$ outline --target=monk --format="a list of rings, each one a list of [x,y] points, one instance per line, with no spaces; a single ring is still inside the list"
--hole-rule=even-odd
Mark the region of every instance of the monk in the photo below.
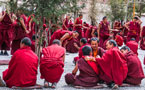
[[[13,55],[15,51],[19,49],[20,47],[20,45],[19,45],[21,41],[24,37],[27,37],[25,36],[29,33],[27,29],[26,25],[24,21],[24,18],[22,18],[21,13],[22,12],[18,10],[17,13],[17,18],[13,24],[14,34],[14,38],[12,42],[12,46],[11,44],[12,48],[11,53]]]
[[[101,80],[105,81],[108,86],[109,87],[113,89],[119,88],[118,87],[118,85],[122,85],[122,84],[125,79],[127,75],[128,70],[127,66],[126,59],[122,53],[120,51],[117,46],[117,44],[114,40],[110,40],[106,43],[106,47],[108,51],[102,56],[102,58],[97,57],[95,61],[98,63],[99,70],[100,72],[99,71],[99,76],[100,80]]]
[[[122,26],[120,21],[118,20],[119,21],[115,21],[113,25],[113,29],[115,30],[119,30],[117,31],[113,31],[114,35],[115,38],[117,34],[121,29],[122,31]]]
[[[78,39],[80,40],[84,35],[83,36],[82,26],[83,22],[82,24],[83,20],[82,22],[83,15],[81,13],[78,18],[76,18],[73,26],[73,30],[78,32],[79,34]]]
[[[99,70],[98,72],[97,64],[94,62],[86,61],[85,58],[86,57],[89,56],[87,57],[91,56],[92,50],[90,46],[84,46],[82,49],[83,55],[84,57],[80,58],[76,66],[72,72],[73,73],[69,73],[65,75],[65,80],[67,84],[76,86],[85,87],[92,87],[97,86],[98,80],[99,82],[98,74]],[[79,69],[79,75],[76,75],[76,74]]]
[[[42,53],[43,57],[42,55],[40,63],[40,68],[41,78],[44,79],[45,79],[44,84],[44,85],[47,89],[47,87],[55,88],[60,79],[62,74],[64,70],[63,67],[64,67],[65,53],[65,48],[64,48],[60,46],[61,44],[61,42],[60,41],[55,39],[52,44],[52,45],[45,48],[43,48]]]
[[[140,48],[143,50],[145,50],[145,26],[143,26],[143,29],[142,27],[140,38],[141,36]]]
[[[27,37],[26,37],[22,39],[20,45],[20,49],[17,50],[13,55],[9,63],[8,69],[3,72],[3,79],[5,82],[7,87],[12,88],[13,86],[18,87],[27,87],[36,85],[37,74],[38,62],[38,58],[36,54],[32,51],[30,45],[31,47],[31,40]]]
[[[60,43],[63,44],[64,46],[68,43],[64,41],[69,40],[73,38],[77,38],[79,34],[79,33],[75,31],[71,31],[61,30],[62,29],[55,31],[51,37],[51,39],[49,45],[51,45],[53,41],[53,40],[58,39],[62,42]]]
[[[95,33],[99,33],[97,31],[97,27],[96,26],[92,24],[88,30],[86,31],[85,36],[87,39],[91,39],[92,37],[96,37],[95,34]]]
[[[135,53],[131,51],[129,47],[125,46],[120,49],[121,51],[125,56],[127,61],[128,71],[126,79],[124,81],[125,83],[135,85],[140,85],[142,80],[144,79],[144,74],[143,69],[141,63],[141,62],[136,54],[133,54]]]
[[[65,19],[63,20],[63,24],[62,29],[65,30],[69,30],[68,28],[70,16],[71,15],[67,15]]]
[[[79,53],[78,57],[75,57],[74,60],[75,65],[77,61],[81,58],[82,58],[83,54],[82,49],[84,46],[89,45],[87,42],[87,39],[86,38],[82,38],[81,40],[80,38],[80,46],[82,47],[79,47],[75,42],[74,46],[79,49]]]
[[[110,26],[107,20],[107,19],[106,15],[104,18],[103,16],[103,19],[100,23],[98,29],[98,36],[100,40],[99,46],[102,47],[103,47],[103,43],[106,42],[104,41],[108,39],[109,35]]]
[[[139,40],[140,34],[142,21],[138,18],[140,17],[137,17],[137,16],[133,18],[133,21],[126,23],[125,26],[129,31],[127,37],[127,41],[130,41],[131,38],[135,38],[135,39],[138,44]]]
[[[86,32],[89,28],[89,24],[85,22],[83,24],[83,29],[84,35]],[[85,37],[86,39],[86,36]]]
[[[103,48],[99,47],[99,39],[95,37],[91,38],[91,44],[92,52],[92,56],[96,58],[98,56],[102,57],[105,52],[105,50]]]
[[[135,39],[136,38],[131,38],[131,40],[130,41],[126,43],[126,47],[127,45],[137,56],[138,54],[138,44]]]
[[[118,33],[115,38],[115,42],[116,41],[118,46],[122,46],[124,41],[122,36]]]
[[[1,36],[0,41],[0,48],[1,52],[0,55],[8,55],[7,49],[8,50],[10,50],[10,44],[12,40],[12,34],[13,36],[12,32],[13,28],[12,30],[12,25],[13,21],[12,23],[11,18],[9,14],[5,12],[3,12],[3,15],[0,19],[0,36],[1,34],[0,38]]]
[[[68,27],[69,31],[73,31],[73,23],[71,19],[68,25]]]

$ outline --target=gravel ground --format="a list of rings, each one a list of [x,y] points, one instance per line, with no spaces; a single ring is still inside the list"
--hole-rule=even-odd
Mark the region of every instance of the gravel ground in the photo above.
[[[72,62],[74,57],[77,56],[77,53],[73,54],[67,53],[66,57],[65,62],[64,72],[61,78],[61,79],[57,85],[57,88],[52,90],[56,90],[78,90],[72,87],[68,86],[67,86],[66,82],[65,84],[64,75],[67,73],[72,72],[73,68],[74,68],[74,64]],[[120,90],[145,90],[145,80],[142,80],[142,85],[141,83],[140,87],[122,87],[118,89]],[[139,49],[138,51],[140,60],[141,60],[142,64],[143,64],[144,55],[145,55],[145,51],[143,51]],[[6,69],[7,69],[8,65],[1,65],[0,68],[0,76],[2,76],[2,72]],[[43,81],[45,80],[40,79],[40,74],[38,71],[38,75],[37,82],[38,84],[43,85]],[[6,57],[2,56],[0,56],[0,60],[7,60],[11,58],[11,56]],[[11,90],[11,89],[4,87],[5,88],[1,87],[0,86],[0,90]],[[102,90],[110,90],[109,88],[105,88],[103,89],[99,89]],[[47,88],[49,89],[45,89],[44,87],[44,90],[50,90],[52,89]],[[145,70],[144,65],[143,65],[144,71],[145,73]],[[94,90],[96,89],[88,89],[90,90]],[[83,89],[84,90],[89,90],[87,89]],[[83,90],[81,89],[79,89],[79,90]]]

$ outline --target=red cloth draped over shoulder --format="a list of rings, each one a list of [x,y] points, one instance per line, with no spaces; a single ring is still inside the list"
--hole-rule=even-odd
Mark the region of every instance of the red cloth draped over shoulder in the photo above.
[[[13,55],[9,63],[8,69],[3,72],[3,79],[6,83],[7,86],[11,88],[12,86],[21,87],[27,87],[36,85],[37,74],[38,62],[38,58],[36,54],[29,48],[31,47],[25,47],[23,48],[22,48],[16,51]]]
[[[135,41],[130,41],[126,43],[126,47],[127,45],[134,53],[138,55],[138,43]]]
[[[99,66],[101,69],[105,74],[107,76],[113,81],[117,84],[120,85],[122,84],[124,79],[125,79],[127,75],[128,69],[125,57],[124,56],[119,50],[116,46],[115,48],[113,48],[107,51],[102,57],[103,58],[96,58],[96,62],[97,61]]]
[[[48,45],[51,45],[53,41],[53,40],[58,39],[59,39],[60,41],[61,37],[63,37],[63,34],[64,36],[67,32],[71,37],[73,33],[72,31],[68,31],[60,29],[56,31],[55,31],[51,37],[50,44]]]
[[[118,46],[122,46],[124,41],[122,36],[118,35],[116,35],[116,37],[115,41],[117,42]]]
[[[40,68],[41,78],[43,78],[47,81],[52,83],[57,82],[59,81],[64,70],[63,69],[64,66],[63,57],[65,53],[65,48],[62,47],[55,44],[53,45],[52,45],[48,47],[44,48],[42,52],[43,56],[41,59],[40,64]]]

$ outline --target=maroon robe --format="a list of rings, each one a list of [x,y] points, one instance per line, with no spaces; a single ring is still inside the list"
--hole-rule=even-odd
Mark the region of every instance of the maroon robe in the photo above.
[[[79,47],[79,43],[78,39],[74,38],[69,39],[71,40],[67,40],[68,42],[66,46],[66,51],[70,53],[77,53],[78,51],[78,50],[74,45],[75,42]]]
[[[64,36],[67,32],[71,37],[73,33],[70,31],[68,31],[60,29],[56,31],[55,31],[51,37],[51,39],[49,45],[51,45],[53,41],[53,40],[58,39],[60,40],[63,36],[63,34]]]
[[[86,62],[83,58],[80,58],[78,62],[78,68],[80,72],[78,76],[77,74],[76,76],[70,73],[66,74],[65,76],[65,80],[67,84],[73,84],[71,85],[77,86],[90,87],[97,86],[97,84],[99,80],[97,72],[96,73],[92,67],[93,66],[89,64],[92,63],[98,65],[94,62],[88,62],[90,63]],[[95,66],[95,69],[97,69],[97,66]]]
[[[83,25],[87,28],[83,28],[83,31],[85,36],[84,36],[86,39],[86,32],[89,28],[89,24],[87,23]]]
[[[135,41],[130,41],[126,43],[126,47],[127,45],[137,56],[138,54],[138,43]]]
[[[115,41],[117,42],[118,46],[122,46],[124,41],[122,36],[118,35],[116,35],[116,37]]]
[[[141,38],[140,47],[142,50],[145,50],[145,43],[144,45],[145,39],[145,26],[143,26],[142,34]]]
[[[140,29],[140,24],[136,22],[131,21],[129,25],[129,29],[130,29],[127,36],[127,41],[130,41],[131,38],[135,38],[137,43],[138,42],[139,42],[140,31],[141,27]]]
[[[103,80],[107,83],[109,83],[113,81],[115,82],[113,83],[120,85],[122,84],[124,79],[126,78],[128,70],[126,60],[124,56],[116,46],[115,48],[113,48],[107,51],[102,57],[103,58],[96,58],[96,60],[99,66],[100,70],[99,69],[100,73],[99,76],[101,80]]]
[[[137,85],[141,84],[141,80],[144,78],[144,74],[143,69],[141,63],[141,62],[136,54],[135,54],[131,51],[125,54],[125,55],[127,62],[128,69],[128,73],[126,78],[124,82],[135,85]]]
[[[42,80],[43,78],[47,81],[51,83],[57,82],[56,83],[59,81],[64,70],[63,68],[64,66],[63,57],[65,54],[65,48],[62,47],[57,45],[58,44],[53,44],[55,45],[52,45],[48,47],[44,48],[42,52],[43,56],[41,59],[40,64],[40,70]]]
[[[11,47],[12,47],[11,53],[13,56],[13,54],[16,50],[20,48],[20,43],[22,38],[23,39],[26,35],[26,33],[23,27],[22,26],[21,24],[20,26],[20,22],[21,21],[17,20],[13,23],[14,35],[14,39],[13,39]]]
[[[6,14],[3,19],[0,23],[0,50],[10,50],[10,42],[12,41],[13,33],[12,23],[10,18],[8,14]]]
[[[74,31],[77,31],[79,34],[78,39],[80,40],[83,36],[84,38],[84,32],[82,30],[82,26],[78,26],[75,26]],[[82,25],[82,23],[83,21],[78,18],[76,18],[76,24],[81,24]]]
[[[13,55],[9,63],[8,69],[3,72],[3,79],[6,83],[7,86],[11,88],[12,86],[21,87],[27,87],[36,85],[37,75],[38,62],[38,58],[36,54],[32,51],[30,47],[25,47],[23,48],[22,48],[16,51]]]
[[[68,27],[71,32],[73,29],[73,23],[71,19],[68,26]]]
[[[91,32],[92,34],[93,29],[95,29],[95,32],[93,33],[97,32],[97,27],[95,26],[90,26],[90,29],[87,30],[85,34],[85,36],[87,39],[92,38]]]
[[[35,41],[30,41],[32,42],[31,47],[32,51],[35,52]]]
[[[100,31],[99,36],[100,34],[100,41],[99,46],[102,47],[103,47],[103,44],[105,41],[106,40],[109,38],[109,27],[108,29],[109,23],[104,24],[102,20],[100,24],[101,26]]]
[[[63,30],[67,30],[69,24],[69,21],[68,18],[65,18],[65,23],[64,24],[65,24],[65,26],[64,25],[62,27]],[[65,27],[66,26],[66,27]],[[67,28],[66,28],[67,27]]]

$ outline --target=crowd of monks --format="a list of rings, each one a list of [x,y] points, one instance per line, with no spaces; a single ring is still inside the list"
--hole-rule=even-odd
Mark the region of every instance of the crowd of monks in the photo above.
[[[36,34],[35,26],[35,22],[33,21],[34,15],[27,17],[26,15],[22,14],[18,11],[16,15],[14,14],[9,14],[6,12],[2,12],[0,19],[0,51],[1,49],[0,55],[8,55],[7,50],[10,50],[12,55],[13,55],[9,63],[8,69],[3,72],[3,78],[0,77],[0,86],[6,86],[12,88],[36,88],[41,86],[36,84],[38,70],[38,66],[40,69],[41,77],[39,78],[44,79],[44,87],[46,88],[50,87],[55,88],[61,77],[64,71],[63,66],[64,68],[65,57],[66,51],[70,53],[78,53],[78,57],[74,57],[74,61],[75,67],[72,72],[65,75],[65,82],[70,85],[72,85],[76,88],[103,88],[105,83],[109,87],[114,89],[125,86],[137,86],[141,84],[141,82],[144,78],[144,74],[141,62],[138,56],[138,47],[143,50],[145,50],[145,26],[141,26],[142,22],[138,16],[134,17],[132,21],[128,21],[123,24],[119,21],[115,21],[113,25],[113,30],[108,22],[107,17],[103,17],[102,21],[97,26],[97,23],[90,25],[82,20],[83,16],[81,13],[75,20],[74,23],[71,20],[69,15],[67,15],[63,22],[62,28],[60,28],[54,32],[45,33],[48,39],[48,46],[42,45],[43,50],[40,50],[41,53],[40,62],[38,61],[38,57],[35,53],[35,48],[40,38]],[[46,24],[43,25],[46,31],[49,30]],[[76,73],[79,69],[79,74]],[[48,36],[51,35],[51,37]]]

